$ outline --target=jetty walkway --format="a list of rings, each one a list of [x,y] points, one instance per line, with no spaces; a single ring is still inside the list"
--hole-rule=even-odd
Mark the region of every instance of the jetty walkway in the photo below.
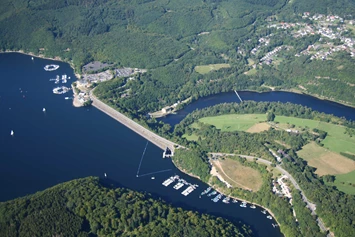
[[[279,165],[275,165],[277,166],[275,168],[279,170],[283,175],[286,175],[296,189],[299,190],[303,201],[306,203],[306,207],[311,211],[312,215],[317,215],[316,212],[316,204],[313,203],[309,201],[301,188],[291,174],[289,173]],[[271,165],[273,163],[269,161],[258,157],[243,155],[234,154],[220,153],[209,153],[213,156],[238,156],[246,159],[251,160],[257,159],[258,161],[267,165]],[[326,228],[322,220],[318,217],[316,218],[318,225],[323,232],[328,232],[328,228]]]
[[[165,149],[168,148],[173,152],[174,152],[175,148],[180,147],[179,145],[168,140],[156,134],[124,115],[101,101],[90,91],[90,97],[92,101],[92,105],[101,111],[105,113],[130,129],[146,139],[157,146],[163,150],[167,150]]]
[[[107,105],[101,101],[93,94],[91,89],[90,93],[90,97],[93,102],[92,105],[98,109],[121,123],[143,137],[160,148],[165,151],[168,147],[173,153],[176,148],[183,147],[162,137],[154,133],[111,107]],[[313,215],[316,215],[316,205],[308,200],[303,191],[299,186],[295,179],[288,172],[278,165],[276,165],[276,169],[277,169],[283,174],[287,176],[296,189],[300,191],[303,201],[307,204],[307,208],[311,211]],[[258,157],[243,155],[232,154],[220,153],[209,153],[213,156],[221,156],[225,155],[234,156],[236,155],[250,160],[257,159],[264,164],[271,165],[271,162]],[[321,219],[317,216],[317,221],[320,228],[323,232],[328,232],[328,230]]]

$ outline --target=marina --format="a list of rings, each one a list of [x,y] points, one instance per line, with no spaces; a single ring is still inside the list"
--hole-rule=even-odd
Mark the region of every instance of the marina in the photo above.
[[[216,194],[218,193],[215,191],[213,191],[207,195],[209,197]]]
[[[170,177],[163,182],[162,185],[166,187],[173,183],[173,182],[178,181],[173,187],[175,190],[179,190],[180,189],[185,185],[190,186],[184,190],[184,191],[180,193],[185,196],[189,195],[191,192],[195,190],[198,186],[197,184],[192,184],[188,182],[184,179],[181,178],[177,175]]]
[[[26,56],[15,54],[4,54],[2,63],[5,73],[1,78],[9,78],[19,71],[20,75],[16,80],[3,80],[0,90],[4,105],[1,115],[3,120],[4,142],[4,154],[2,158],[1,168],[10,170],[13,178],[8,178],[8,173],[2,171],[2,183],[6,188],[2,195],[2,200],[39,191],[58,183],[78,177],[91,176],[103,176],[103,172],[111,173],[109,180],[118,181],[124,186],[136,190],[153,193],[160,197],[170,200],[173,205],[182,206],[188,210],[195,209],[203,213],[214,213],[218,216],[223,216],[235,218],[242,220],[253,227],[257,232],[255,236],[282,236],[279,232],[279,227],[273,228],[272,223],[277,223],[267,218],[268,212],[256,207],[255,211],[249,208],[239,208],[240,200],[237,205],[226,205],[221,202],[216,204],[211,202],[211,198],[205,198],[214,190],[212,189],[199,200],[198,195],[209,186],[180,172],[171,164],[169,159],[161,159],[161,149],[152,146],[146,156],[146,168],[153,171],[163,169],[172,169],[170,173],[154,175],[156,180],[151,180],[151,175],[133,180],[128,177],[135,173],[141,152],[136,149],[137,145],[144,146],[146,141],[100,112],[94,108],[88,111],[72,108],[63,98],[71,93],[62,96],[53,96],[52,91],[54,83],[49,83],[48,79],[65,73],[58,71],[65,69],[67,74],[74,78],[68,65],[58,63],[61,67],[51,74],[43,71],[43,65],[52,63],[52,61],[35,58],[35,64]],[[243,100],[257,100],[270,101],[277,100],[303,104],[307,102],[307,106],[327,110],[354,118],[354,109],[348,109],[349,113],[342,112],[342,107],[334,107],[333,103],[317,100],[306,96],[282,92],[255,93],[249,92],[238,92]],[[160,185],[165,179],[176,174],[189,181],[200,185],[201,190],[185,197],[181,193],[185,185],[178,193],[171,188],[178,182],[175,181],[169,190]],[[196,102],[202,107],[216,102],[221,103],[229,99],[233,102],[239,101],[237,95],[233,92],[200,99]],[[44,105],[43,100],[23,102],[22,94],[31,99],[34,91],[40,91],[40,96],[47,99]],[[19,127],[24,123],[25,111],[30,109],[34,112],[30,119],[37,126],[27,126]],[[171,115],[170,119],[176,121],[185,116],[183,112],[190,108],[195,111],[197,103],[189,105],[176,115]],[[36,172],[32,172],[27,162],[29,152],[36,163]],[[81,139],[91,150],[79,149],[76,142]],[[86,131],[92,129],[92,121],[98,121],[97,128],[90,137]],[[41,153],[48,150],[49,153],[54,150],[53,159],[49,159]],[[19,86],[24,92],[14,99],[11,93],[15,90],[19,93]],[[39,111],[43,107],[50,108],[46,116]],[[20,63],[23,68],[10,70],[15,64],[9,62],[16,62],[16,66]],[[44,135],[35,138],[35,142],[32,136],[23,136],[23,134],[35,134]],[[65,149],[58,149],[58,142],[60,138]],[[16,130],[16,137],[9,136],[11,129]],[[44,129],[52,133],[39,133],[38,128]],[[56,129],[55,125],[66,125],[60,129]],[[22,146],[27,145],[28,149],[15,149]],[[13,156],[15,150],[17,159],[7,159]],[[35,65],[39,66],[36,71],[32,70]],[[98,163],[99,154],[104,154]],[[30,75],[33,80],[26,80]],[[10,101],[16,101],[17,106]],[[89,115],[90,121],[85,120]],[[66,117],[72,118],[67,122]],[[124,159],[131,156],[133,159]]]
[[[216,203],[222,198],[222,194],[218,194],[215,198],[211,199],[212,201]]]
[[[59,67],[59,65],[53,64],[48,64],[50,65],[46,65],[44,68],[45,71],[54,71],[58,69]]]
[[[70,88],[63,86],[59,87],[57,87],[53,89],[53,93],[56,94],[63,94],[67,93],[70,89],[71,90]]]
[[[67,83],[67,75],[65,74],[63,75],[62,75],[61,79],[63,84]]]
[[[185,196],[189,195],[191,192],[195,190],[195,187],[193,186],[189,186],[188,188],[184,190],[181,194]]]
[[[228,204],[230,200],[230,197],[226,197],[221,201],[224,203]]]
[[[184,184],[180,182],[176,184],[176,186],[175,184],[173,188],[177,190],[181,189],[180,188],[184,186]]]
[[[171,177],[165,180],[162,184],[163,186],[167,187],[168,186],[175,181],[175,177],[173,176],[171,176]]]
[[[202,192],[201,193],[200,195],[202,196],[208,193],[208,192],[213,188],[209,187]]]
[[[69,77],[65,74],[64,73],[61,77],[58,75],[56,75],[56,78],[52,78],[48,80],[50,81],[54,81],[55,84],[59,84],[61,82],[63,84],[67,83],[67,79],[68,80],[71,78]]]

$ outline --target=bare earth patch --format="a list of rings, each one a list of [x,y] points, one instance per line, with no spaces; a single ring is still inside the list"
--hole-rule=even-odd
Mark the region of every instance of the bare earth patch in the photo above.
[[[270,127],[270,125],[269,124],[265,122],[266,123],[259,123],[254,125],[248,129],[247,128],[246,132],[253,133],[257,133],[265,131],[269,129]]]
[[[251,190],[255,192],[259,190],[262,185],[263,180],[261,174],[256,170],[249,167],[243,165],[237,161],[230,159],[226,158],[225,160],[215,161],[213,163],[216,167],[219,172],[228,183],[235,187],[239,187],[244,189]]]
[[[305,145],[302,150],[297,153],[302,158],[308,161],[309,165],[317,168],[315,173],[321,176],[324,175],[329,174],[333,175],[338,174],[344,174],[355,170],[355,161],[349,159],[337,153],[329,151],[328,149],[318,146],[315,142]]]

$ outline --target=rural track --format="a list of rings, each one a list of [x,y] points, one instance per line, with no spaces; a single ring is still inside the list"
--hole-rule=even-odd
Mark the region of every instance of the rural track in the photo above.
[[[288,177],[288,178],[296,189],[299,190],[302,197],[302,200],[307,204],[306,207],[311,211],[312,215],[316,215],[316,204],[313,203],[309,201],[309,200],[306,196],[301,188],[291,174],[289,173],[279,165],[276,165],[276,169],[278,170],[283,174]],[[241,155],[228,153],[208,153],[214,156],[224,156],[222,155],[229,156],[238,156],[246,159],[251,160],[257,159],[260,162],[267,165],[271,165],[273,163],[269,161],[258,157],[257,157],[245,155]],[[323,232],[328,232],[328,230],[325,226],[322,220],[317,216],[317,221],[318,225]]]
[[[129,128],[154,144],[164,150],[168,146],[173,152],[176,148],[174,147],[183,148],[185,147],[179,145],[164,138],[147,129],[131,119],[99,100],[92,92],[94,90],[90,90],[90,97],[93,102],[92,105]],[[312,215],[316,215],[316,205],[308,200],[303,191],[298,184],[294,178],[284,169],[280,166],[276,164],[276,168],[283,174],[287,176],[296,189],[300,191],[303,201],[307,204],[307,208],[311,211]],[[265,164],[269,165],[273,164],[269,161],[258,157],[251,156],[234,154],[222,153],[208,153],[214,156],[220,156],[224,155],[231,156],[239,156],[245,158],[249,160],[258,159],[258,161]],[[328,230],[321,219],[317,216],[317,222],[321,230],[328,233]]]

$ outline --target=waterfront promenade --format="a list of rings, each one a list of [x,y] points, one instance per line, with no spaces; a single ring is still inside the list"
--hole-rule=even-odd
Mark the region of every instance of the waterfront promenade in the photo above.
[[[92,105],[101,111],[105,113],[111,117],[146,139],[157,146],[163,150],[164,150],[168,147],[172,152],[174,152],[175,148],[180,146],[179,145],[168,140],[156,134],[144,127],[139,124],[111,107],[107,105],[101,101],[90,91],[90,97],[93,102]]]

